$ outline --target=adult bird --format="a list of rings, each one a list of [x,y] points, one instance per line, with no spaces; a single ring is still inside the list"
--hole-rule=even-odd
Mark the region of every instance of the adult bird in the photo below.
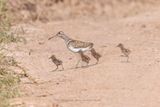
[[[55,37],[59,37],[63,39],[68,49],[72,52],[77,53],[81,55],[81,52],[83,52],[83,53],[87,51],[91,51],[93,48],[93,46],[94,44],[90,42],[85,42],[77,40],[75,40],[69,37],[62,31],[58,32],[55,36],[50,37],[48,40],[49,40]],[[76,65],[76,69],[78,67],[80,60],[79,60]]]

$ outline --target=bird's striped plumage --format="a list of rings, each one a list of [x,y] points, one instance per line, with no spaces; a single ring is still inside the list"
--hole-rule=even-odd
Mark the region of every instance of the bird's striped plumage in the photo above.
[[[55,55],[53,55],[48,59],[51,59],[54,64],[56,65],[56,69],[52,71],[54,71],[57,70],[60,65],[62,66],[62,71],[64,69],[63,66],[63,62],[55,57]]]
[[[77,40],[72,39],[70,38],[61,31],[57,33],[57,36],[61,38],[65,41],[67,48],[71,51],[77,53],[81,51],[83,52],[91,50],[93,46],[93,43],[89,42],[85,42]]]
[[[83,52],[91,50],[93,47],[93,43],[88,42],[84,42],[76,40],[71,40],[67,45],[68,49],[73,52],[78,52],[82,51]]]

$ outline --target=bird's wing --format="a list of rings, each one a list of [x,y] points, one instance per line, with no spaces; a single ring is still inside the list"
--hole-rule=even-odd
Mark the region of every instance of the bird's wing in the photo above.
[[[76,40],[73,40],[69,42],[68,45],[73,46],[75,48],[82,48],[93,47],[93,43],[88,42],[84,42]]]
[[[128,49],[125,49],[126,54],[127,53],[131,53],[132,52]]]

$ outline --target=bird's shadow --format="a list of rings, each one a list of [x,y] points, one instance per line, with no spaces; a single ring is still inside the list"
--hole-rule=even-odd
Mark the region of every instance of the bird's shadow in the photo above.
[[[49,72],[61,72],[71,70],[84,69],[94,66],[100,63],[94,63],[96,64],[86,65],[88,66],[76,67],[69,68],[62,70],[53,70]]]
[[[65,71],[72,70],[85,69],[96,65],[98,64],[93,64],[89,65],[80,67],[75,67],[66,69]]]
[[[129,61],[121,61],[121,63],[132,63]]]
[[[50,71],[51,72],[60,72],[65,70],[57,70],[59,69]]]

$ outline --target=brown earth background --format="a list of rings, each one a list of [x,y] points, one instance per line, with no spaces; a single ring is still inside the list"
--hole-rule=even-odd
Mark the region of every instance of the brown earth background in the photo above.
[[[11,44],[9,47],[12,52],[14,57],[26,68],[28,73],[34,78],[36,79],[39,84],[32,84],[28,79],[22,79],[20,86],[22,97],[11,100],[11,103],[17,107],[95,107],[160,107],[160,37],[160,0],[9,0],[7,4],[12,21],[12,30],[15,31],[18,35],[26,38],[26,44],[21,43],[15,44]],[[93,42],[96,50],[102,55],[99,64],[94,65],[95,61],[91,56],[92,60],[89,67],[85,68],[74,69],[77,60],[75,54],[67,50],[63,41],[57,38],[48,42],[48,39],[51,35],[55,34],[59,31],[63,31],[72,38],[80,40]],[[63,61],[65,70],[63,71],[49,72],[55,68],[55,66],[48,58],[53,54],[54,54]],[[120,57],[121,53],[119,49],[115,46],[119,43],[122,43],[131,50],[130,63],[124,63],[125,58]]]

